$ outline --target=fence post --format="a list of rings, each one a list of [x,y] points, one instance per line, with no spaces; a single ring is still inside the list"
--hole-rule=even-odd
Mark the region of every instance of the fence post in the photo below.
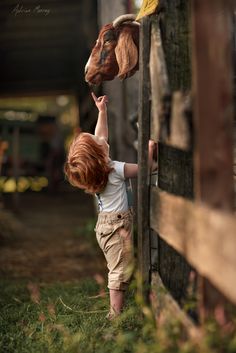
[[[232,9],[230,1],[220,0],[194,0],[192,9],[193,43],[193,78],[195,133],[195,192],[196,200],[206,203],[212,207],[228,211],[233,209],[234,192],[233,187],[233,86],[232,47],[232,33],[231,29],[232,19]],[[224,303],[224,297],[205,279],[201,279],[201,304],[200,313],[203,320],[206,315],[212,314],[216,306]]]
[[[149,66],[150,38],[150,21],[149,17],[144,17],[141,22],[140,35],[140,69],[139,92],[139,98],[138,121],[139,125],[138,148],[138,163],[139,167],[138,178],[138,204],[137,213],[138,235],[138,267],[141,278],[141,291],[145,299],[147,293],[147,287],[149,283],[150,267],[150,245],[149,222],[149,192],[148,149],[148,142],[150,134],[150,89]]]
[[[167,0],[162,3],[160,11],[156,17],[152,24],[153,33],[152,42],[157,45],[152,51],[152,62],[156,67],[160,66],[161,73],[154,69],[150,71],[155,75],[152,80],[152,137],[159,139],[158,182],[158,188],[172,194],[178,195],[189,199],[193,199],[193,174],[191,141],[189,141],[187,149],[183,150],[176,146],[171,145],[173,134],[172,124],[174,120],[173,114],[176,106],[175,102],[178,95],[183,97],[183,92],[188,92],[191,86],[189,48],[189,13],[190,7],[188,1],[180,0]],[[163,240],[160,237],[158,248],[158,268],[160,276],[164,284],[178,302],[182,303],[186,296],[191,268],[184,258]],[[184,117],[185,123],[188,120],[190,136],[191,115],[188,119]],[[186,135],[181,137],[181,142],[186,141]],[[160,131],[155,132],[154,129],[156,125]],[[159,120],[159,128],[157,122],[154,121]]]

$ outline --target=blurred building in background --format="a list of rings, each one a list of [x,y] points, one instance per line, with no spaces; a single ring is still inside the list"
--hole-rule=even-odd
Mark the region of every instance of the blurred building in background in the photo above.
[[[97,112],[90,94],[91,88],[98,94],[105,92],[109,97],[109,109],[110,139],[112,158],[121,159],[132,161],[136,160],[136,153],[133,143],[137,136],[137,132],[133,127],[137,118],[137,76],[125,82],[117,80],[105,84],[101,87],[95,87],[89,88],[84,79],[84,68],[98,34],[99,28],[102,24],[110,22],[118,15],[129,12],[137,12],[138,2],[120,0],[110,4],[101,0],[61,1],[46,0],[36,4],[34,0],[24,0],[20,2],[2,0],[0,7],[0,142],[8,146],[2,153],[1,160],[0,191],[8,192],[32,190],[39,191],[45,188],[58,189],[64,183],[63,166],[67,146],[74,133],[80,131],[93,131],[96,122]]]

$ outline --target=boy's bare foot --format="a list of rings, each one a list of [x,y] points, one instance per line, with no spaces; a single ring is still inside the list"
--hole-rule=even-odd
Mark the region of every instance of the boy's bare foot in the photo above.
[[[116,312],[112,307],[109,312],[106,316],[106,320],[107,318],[110,322],[111,321],[119,316],[120,313]]]

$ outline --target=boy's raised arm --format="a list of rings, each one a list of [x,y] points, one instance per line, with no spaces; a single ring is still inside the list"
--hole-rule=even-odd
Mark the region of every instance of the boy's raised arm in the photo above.
[[[97,107],[99,112],[98,115],[97,123],[95,129],[95,136],[97,136],[106,139],[104,140],[108,140],[108,132],[107,113],[107,108],[106,104],[108,101],[108,100],[107,96],[96,97],[96,95],[92,92],[91,94],[94,101]]]

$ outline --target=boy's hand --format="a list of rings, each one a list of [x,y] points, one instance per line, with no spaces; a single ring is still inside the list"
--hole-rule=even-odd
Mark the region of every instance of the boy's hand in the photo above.
[[[158,147],[157,143],[152,140],[149,140],[149,150],[152,154],[153,156],[153,160],[156,161],[157,161],[158,157]]]
[[[149,140],[149,150],[153,150],[155,146],[155,142],[153,140]]]
[[[108,101],[108,97],[106,95],[98,97],[96,97],[96,96],[92,91],[91,93],[92,97],[99,111],[106,111],[106,104]]]
[[[151,169],[151,171],[153,171],[157,169],[157,153],[158,155],[157,146],[157,142],[156,144],[153,140],[149,140],[148,151],[149,149],[149,166]]]

